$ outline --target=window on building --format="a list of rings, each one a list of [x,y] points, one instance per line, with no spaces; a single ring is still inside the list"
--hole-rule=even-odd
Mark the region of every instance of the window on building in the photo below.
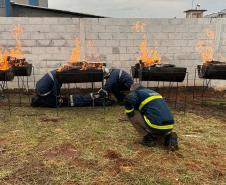
[[[0,8],[4,8],[5,6],[5,0],[0,0]]]
[[[29,0],[29,5],[35,6],[39,6],[39,0]]]

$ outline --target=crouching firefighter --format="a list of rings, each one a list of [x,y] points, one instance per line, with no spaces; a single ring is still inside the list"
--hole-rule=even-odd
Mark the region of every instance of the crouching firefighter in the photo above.
[[[46,107],[55,108],[59,105],[58,96],[60,93],[60,91],[62,84],[58,83],[57,79],[56,78],[56,70],[53,70],[44,75],[36,84],[36,96],[32,98],[31,106],[36,107]]]
[[[106,82],[103,88],[98,92],[103,91],[107,93],[111,93],[114,94],[114,95],[118,101],[118,102],[123,103],[123,102],[125,95],[123,92],[124,91],[129,91],[132,84],[133,84],[133,80],[132,76],[125,71],[121,69],[115,69],[109,70],[108,68],[104,68],[105,78],[106,78]]]
[[[125,101],[125,111],[130,121],[134,127],[143,138],[140,144],[150,147],[155,146],[158,139],[163,138],[165,146],[170,150],[174,150],[178,149],[177,136],[176,132],[172,132],[174,123],[174,119],[172,114],[162,96],[156,92],[152,90],[145,88],[138,84],[133,84],[131,88],[131,92],[126,96]]]

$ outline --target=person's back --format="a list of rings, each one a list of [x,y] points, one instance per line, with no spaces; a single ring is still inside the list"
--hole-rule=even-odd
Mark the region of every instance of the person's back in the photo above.
[[[148,119],[150,124],[152,124],[152,127],[161,128],[161,126],[167,125],[169,124],[171,125],[167,128],[171,129],[174,122],[173,116],[166,103],[162,96],[156,92],[152,90],[144,88],[141,88],[136,91],[137,95],[140,100],[140,104],[138,108],[145,117],[146,118]]]
[[[122,102],[125,96],[122,92],[123,91],[128,91],[133,83],[133,79],[132,76],[125,71],[121,69],[113,69],[110,73],[107,79],[103,89],[107,91],[109,93],[113,93],[119,102]]]
[[[172,114],[165,101],[162,96],[158,93],[152,90],[143,87],[139,85],[138,87],[137,87],[126,96],[125,101],[125,111],[129,119],[135,128],[143,137],[142,144],[149,146],[153,146],[155,143],[155,136],[161,136],[165,137],[165,145],[170,147],[172,143],[174,143],[172,149],[177,148],[177,138],[176,133],[173,133],[172,131],[174,123],[174,119]],[[171,136],[175,136],[174,138]]]
[[[62,84],[59,84],[56,78],[56,70],[52,70],[43,76],[36,84],[36,92],[37,96],[32,99],[32,106],[51,107],[56,107],[57,105],[57,96],[59,95]]]
[[[36,91],[37,95],[42,96],[46,96],[53,92],[54,90],[55,81],[56,77],[56,70],[53,70],[53,71],[46,73],[36,84]]]

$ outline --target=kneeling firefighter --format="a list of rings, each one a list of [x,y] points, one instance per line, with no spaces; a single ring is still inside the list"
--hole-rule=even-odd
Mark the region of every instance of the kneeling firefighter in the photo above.
[[[110,93],[114,94],[114,95],[118,101],[118,102],[122,103],[124,99],[125,95],[122,91],[129,91],[132,84],[133,84],[133,80],[132,76],[125,71],[121,69],[113,69],[109,70],[108,68],[104,68],[105,78],[106,78],[106,82],[103,88],[99,92],[103,91],[102,92],[107,94]]]
[[[36,84],[36,96],[32,98],[31,106],[36,107],[46,107],[55,108],[59,105],[58,102],[58,96],[60,93],[60,91],[62,84],[58,83],[57,79],[56,78],[56,70],[52,70],[43,76]]]
[[[141,144],[151,147],[156,145],[156,142],[159,137],[164,138],[165,144],[170,150],[174,150],[178,149],[177,136],[176,132],[172,132],[174,123],[174,119],[172,114],[166,103],[161,95],[154,91],[146,88],[138,84],[133,84],[131,88],[131,92],[126,96],[125,101],[125,111],[130,121],[134,127],[143,138]]]

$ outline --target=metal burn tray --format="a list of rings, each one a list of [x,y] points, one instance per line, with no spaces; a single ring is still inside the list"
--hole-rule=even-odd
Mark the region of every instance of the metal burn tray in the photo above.
[[[13,69],[16,77],[17,76],[30,76],[32,71],[32,64],[29,64],[25,66],[21,66],[17,67],[19,66],[14,66]]]
[[[61,72],[57,72],[56,75],[56,77],[59,83],[77,83],[94,82],[102,82],[104,77],[102,69],[92,69],[82,70],[76,69],[72,69],[70,70],[65,71]]]
[[[197,65],[198,73],[199,78],[210,79],[217,79],[226,80],[226,63],[213,64],[209,63],[211,64],[207,64],[199,65],[198,66]]]
[[[11,67],[9,70],[4,71],[0,70],[0,81],[12,81],[14,78],[14,71]]]
[[[183,82],[185,78],[187,70],[186,68],[182,67],[176,67],[172,65],[167,65],[159,67],[154,66],[152,67],[148,67],[138,68],[137,65],[136,66],[132,66],[131,69],[133,78],[138,78],[143,81],[158,81],[177,82]]]

